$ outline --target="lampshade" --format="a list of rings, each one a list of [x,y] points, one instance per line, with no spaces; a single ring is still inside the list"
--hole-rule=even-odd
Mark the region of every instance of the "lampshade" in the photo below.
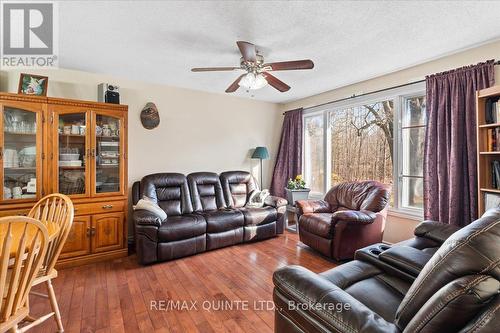
[[[256,147],[253,153],[251,158],[254,159],[269,159],[269,155],[268,151],[266,147]]]
[[[254,90],[256,90],[262,88],[267,85],[267,81],[262,74],[259,74],[255,75],[255,74],[251,72],[247,74],[239,81],[238,85],[247,89]]]

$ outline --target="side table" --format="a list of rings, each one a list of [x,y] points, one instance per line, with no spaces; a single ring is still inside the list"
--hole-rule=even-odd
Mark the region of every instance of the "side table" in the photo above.
[[[295,233],[298,233],[298,220],[296,216],[295,214],[295,223],[295,224],[290,226],[288,217],[289,213],[293,213],[294,215],[296,212],[296,207],[292,205],[287,205],[286,207],[286,211],[284,216],[285,228],[287,231]]]

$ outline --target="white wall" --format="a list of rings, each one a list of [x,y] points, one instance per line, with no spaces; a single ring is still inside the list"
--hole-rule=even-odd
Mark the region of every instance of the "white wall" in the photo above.
[[[104,82],[116,84],[120,87],[121,103],[129,106],[129,137],[128,142],[129,184],[140,179],[145,175],[156,172],[175,172],[188,173],[198,171],[207,171],[218,172],[230,170],[245,170],[253,172],[255,176],[259,176],[259,161],[250,159],[251,150],[256,146],[267,146],[272,159],[264,161],[264,187],[269,186],[281,130],[282,118],[277,104],[246,99],[220,94],[209,93],[167,86],[150,84],[101,75],[62,69],[57,70],[30,70],[31,73],[49,76],[48,96],[97,101],[97,84]],[[160,126],[149,131],[140,124],[140,112],[147,102],[154,102],[158,108],[160,116]],[[17,92],[20,71],[0,71],[0,91]]]
[[[369,92],[416,81],[423,79],[428,75],[492,59],[498,60],[500,56],[500,40],[492,43],[487,44],[425,63],[403,70],[351,85],[312,96],[299,100],[284,104],[280,106],[283,111],[302,107],[306,108],[338,99]],[[384,241],[394,243],[412,237],[414,228],[420,221],[420,219],[411,219],[395,214],[389,213],[386,229],[384,236]],[[495,77],[497,84],[500,84],[500,71],[497,65]]]

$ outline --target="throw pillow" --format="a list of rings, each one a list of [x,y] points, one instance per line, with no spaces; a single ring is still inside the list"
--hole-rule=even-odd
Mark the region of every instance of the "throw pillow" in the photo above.
[[[142,200],[141,198],[133,208],[135,210],[140,210],[138,209],[146,210],[150,212],[159,217],[162,221],[166,219],[167,215],[163,209],[156,203],[156,201],[146,196],[144,196]]]
[[[265,189],[261,191],[256,190],[252,192],[251,193],[247,205],[246,203],[246,207],[259,208],[264,206],[264,202],[266,198],[270,195],[269,190]]]

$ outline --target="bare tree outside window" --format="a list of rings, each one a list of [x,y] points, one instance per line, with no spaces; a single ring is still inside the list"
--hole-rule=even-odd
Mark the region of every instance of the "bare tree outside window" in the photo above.
[[[391,99],[371,104],[362,105],[331,111],[329,126],[331,141],[331,184],[355,180],[376,180],[388,184],[393,184],[393,137],[394,103]]]

